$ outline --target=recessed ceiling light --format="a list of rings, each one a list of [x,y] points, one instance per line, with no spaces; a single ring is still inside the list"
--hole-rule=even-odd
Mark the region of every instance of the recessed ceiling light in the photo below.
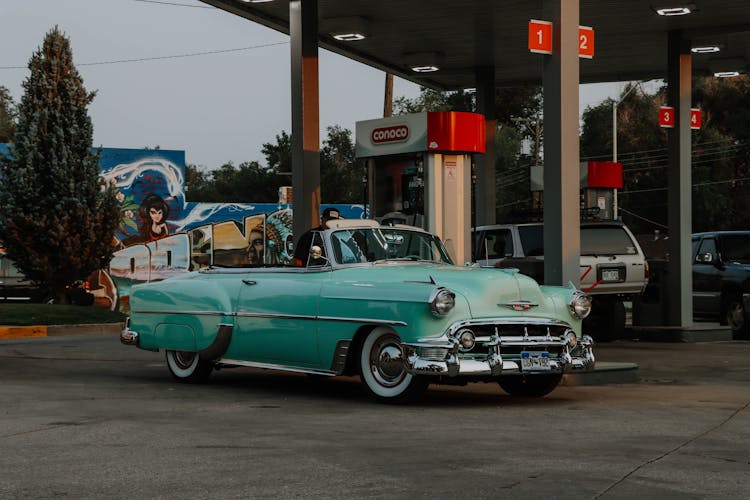
[[[274,1],[275,0],[242,0],[243,2],[248,3],[266,3]]]
[[[671,7],[665,8],[656,9],[656,13],[661,16],[677,16],[686,15],[691,13],[691,9],[688,7]]]
[[[439,70],[439,66],[429,65],[425,65],[423,66],[412,66],[410,69],[415,72],[422,73],[434,72]]]
[[[358,41],[366,38],[365,34],[357,32],[352,32],[350,33],[339,33],[331,34],[334,39],[341,41]]]
[[[735,77],[740,75],[740,72],[736,71],[722,71],[718,72],[715,72],[714,75],[715,77],[726,78],[731,77]]]
[[[690,50],[694,53],[698,54],[715,53],[720,51],[720,47],[716,46],[703,46],[701,47],[694,47]]]

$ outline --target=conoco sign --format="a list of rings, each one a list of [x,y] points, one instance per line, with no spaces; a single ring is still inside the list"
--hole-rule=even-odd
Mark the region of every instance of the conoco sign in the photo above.
[[[373,129],[371,136],[371,141],[376,144],[399,142],[406,141],[409,136],[409,129],[407,125],[397,125],[386,127]]]

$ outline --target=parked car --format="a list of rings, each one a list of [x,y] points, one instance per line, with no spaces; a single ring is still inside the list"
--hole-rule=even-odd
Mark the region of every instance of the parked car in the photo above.
[[[721,324],[730,326],[736,338],[750,339],[750,231],[718,231],[692,234],[693,311],[696,318],[719,320]]]
[[[55,298],[45,289],[41,288],[28,279],[5,254],[4,250],[0,247],[0,302],[18,302],[55,303]],[[90,281],[84,280],[78,280],[65,288],[68,302],[75,305],[93,305],[94,297],[90,289]]]
[[[45,297],[45,292],[41,290],[25,277],[25,275],[19,271],[13,262],[7,258],[5,252],[0,247],[0,301],[15,302],[41,302]]]
[[[581,236],[580,287],[593,298],[594,312],[584,323],[584,330],[598,340],[611,340],[623,337],[626,321],[624,302],[631,300],[642,293],[648,281],[649,271],[645,256],[635,237],[624,224],[617,222],[589,222],[581,224],[580,231]],[[477,227],[473,235],[474,261],[485,267],[513,267],[534,278],[540,283],[544,283],[544,227],[542,223],[502,224]]]
[[[214,368],[248,366],[332,376],[358,373],[369,395],[379,401],[400,401],[417,396],[431,383],[465,383],[469,381],[495,381],[511,395],[542,396],[556,388],[564,372],[592,370],[594,363],[591,338],[581,335],[581,321],[591,309],[589,297],[572,287],[542,287],[517,271],[454,265],[438,237],[413,226],[383,226],[369,220],[340,220],[328,222],[328,229],[314,233],[307,262],[301,267],[211,268],[131,288],[131,316],[121,335],[122,343],[150,350],[165,350],[169,371],[178,381],[197,382],[206,380]]]

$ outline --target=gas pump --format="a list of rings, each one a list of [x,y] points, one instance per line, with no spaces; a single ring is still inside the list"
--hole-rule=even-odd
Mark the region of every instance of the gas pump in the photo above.
[[[470,260],[471,180],[472,154],[485,153],[485,124],[484,115],[464,112],[425,112],[356,122],[356,157],[367,162],[368,180],[368,204],[371,216],[384,224],[403,223],[420,227],[436,234],[442,239],[455,262],[459,264]]]
[[[622,164],[618,162],[600,161],[590,161],[581,167],[582,177],[586,177],[582,181],[582,188],[584,192],[584,207],[592,209],[597,212],[597,218],[601,220],[618,220],[617,190],[623,188]]]

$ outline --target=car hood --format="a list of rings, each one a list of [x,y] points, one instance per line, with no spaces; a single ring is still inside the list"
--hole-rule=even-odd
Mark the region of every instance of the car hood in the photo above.
[[[557,317],[562,313],[560,305],[566,301],[552,299],[552,295],[569,294],[570,290],[557,287],[558,293],[548,293],[547,287],[541,288],[534,280],[511,269],[482,268],[468,266],[464,267],[438,264],[388,264],[375,264],[369,273],[367,269],[351,269],[347,281],[354,286],[349,290],[353,293],[364,293],[371,299],[408,300],[425,300],[425,294],[429,295],[435,287],[445,287],[457,294],[457,301],[465,301],[472,317],[491,317],[514,316],[525,314],[530,316]],[[511,303],[526,302],[530,305],[527,311],[513,310]]]

